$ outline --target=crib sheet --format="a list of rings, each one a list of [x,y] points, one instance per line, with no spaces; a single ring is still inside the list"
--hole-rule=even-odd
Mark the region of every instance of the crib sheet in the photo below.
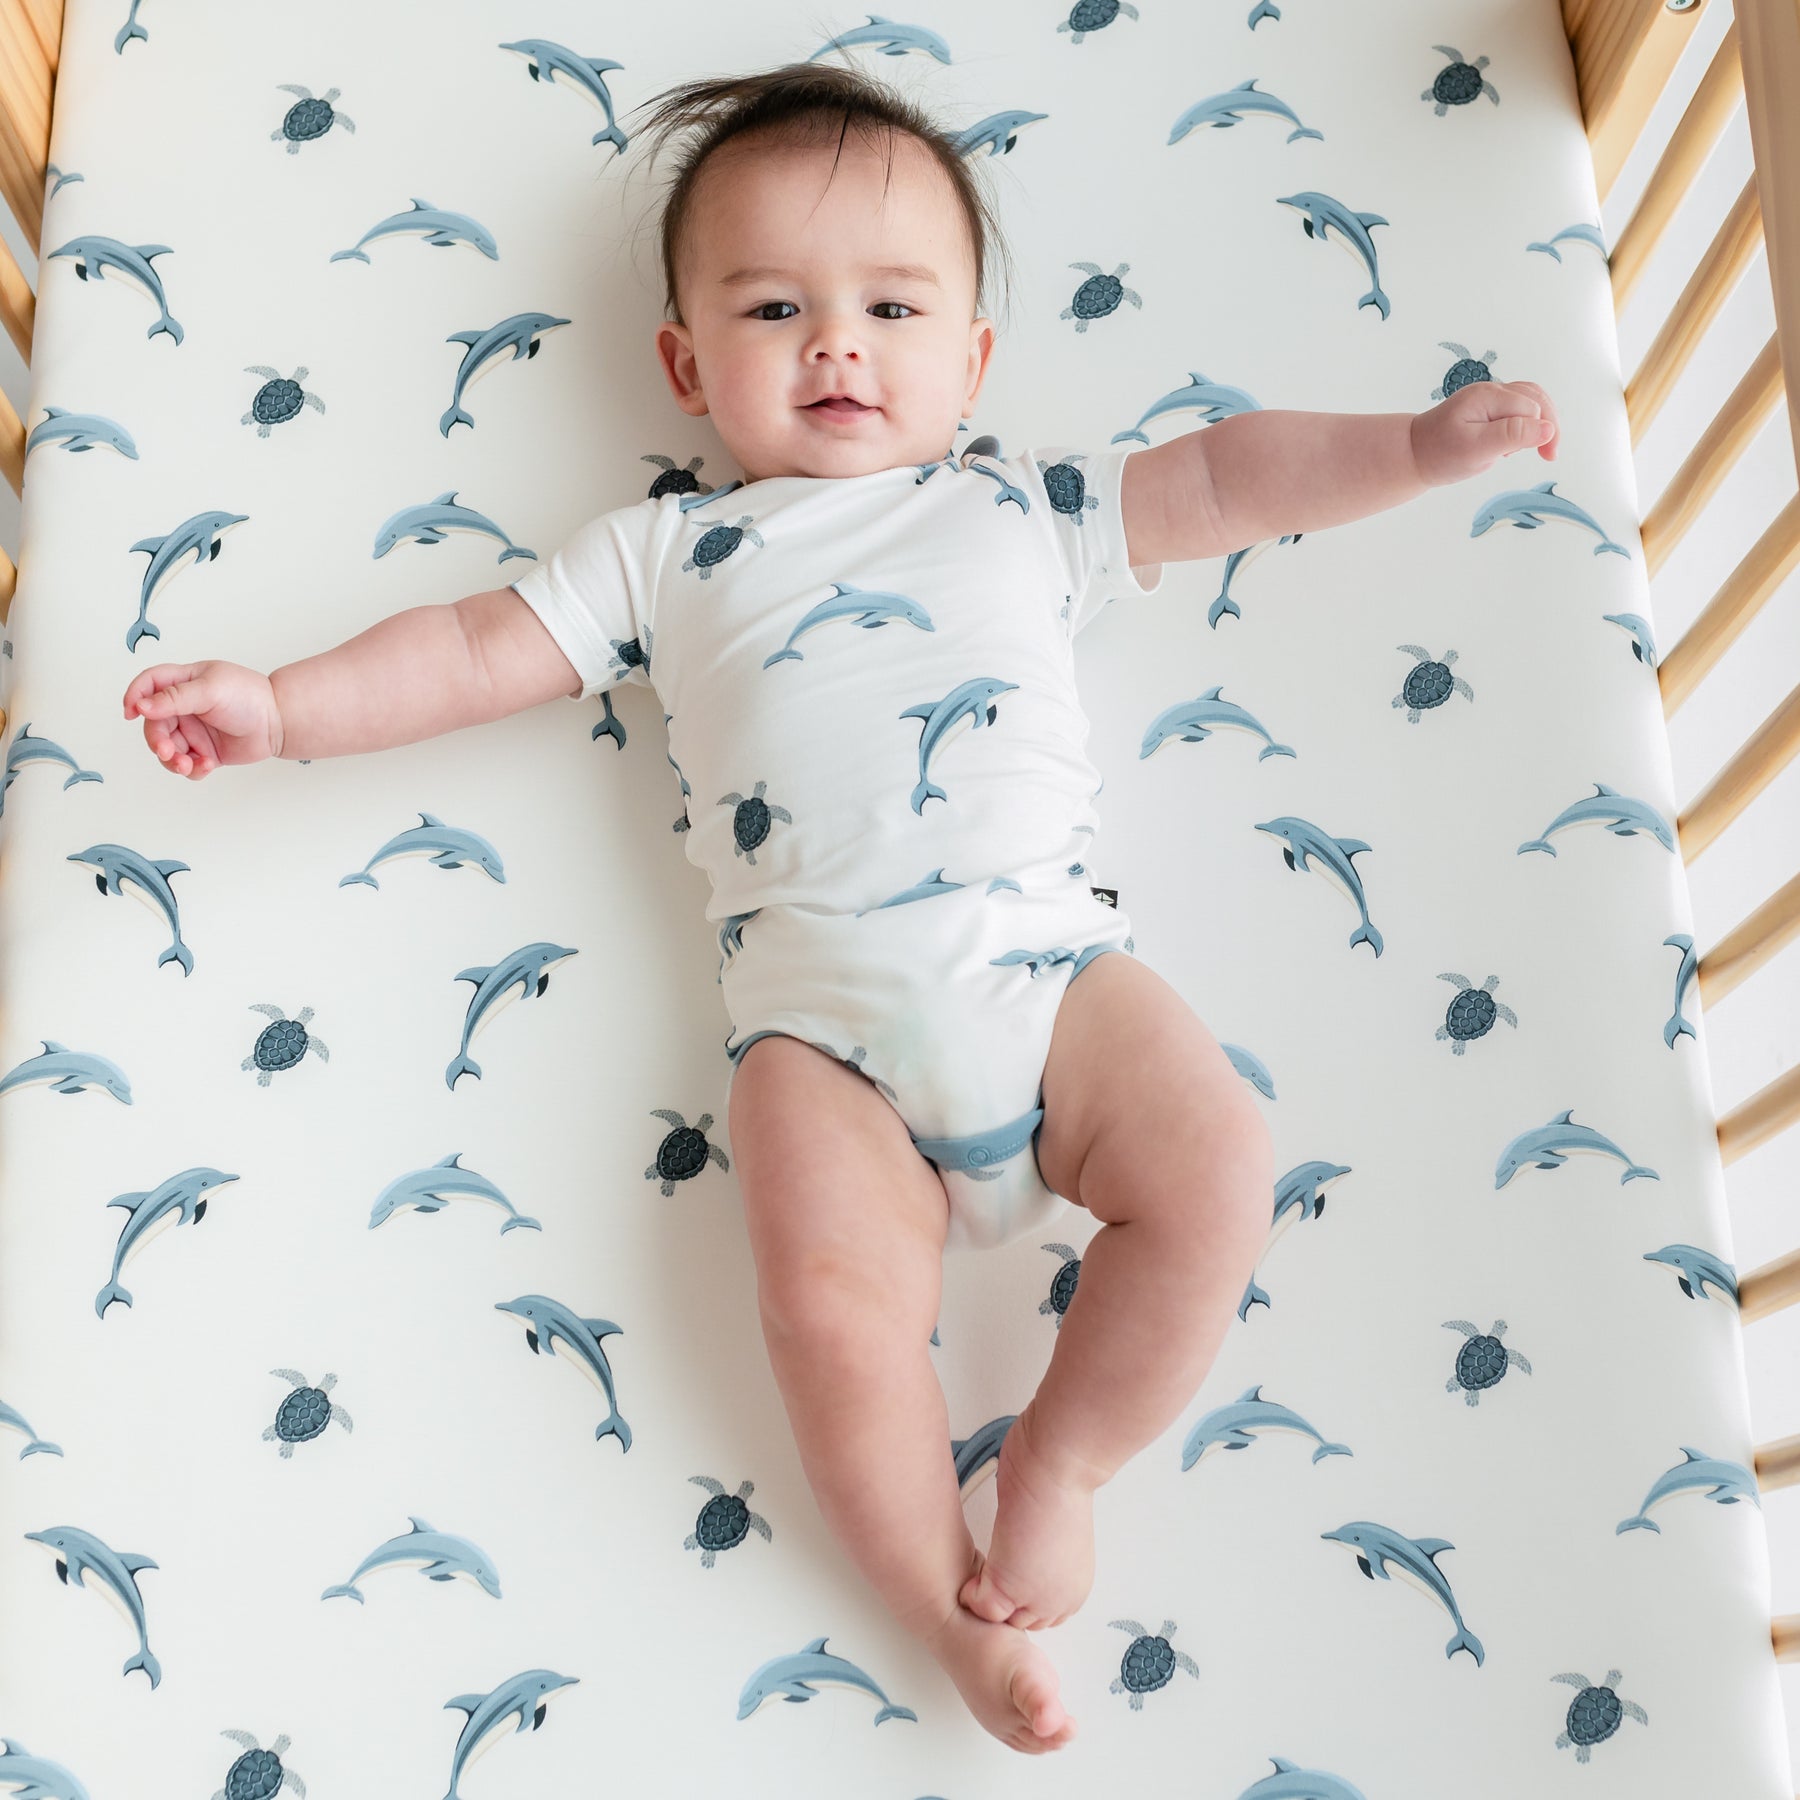
[[[303,1791],[313,1800],[728,1795],[1713,1796],[1786,1800],[1787,1768],[1712,1098],[1597,201],[1555,2],[929,4],[891,16],[693,0],[677,10],[498,0],[247,8],[224,0],[69,0],[40,272],[20,586],[0,653],[0,1426],[0,1792],[115,1800]],[[1046,1636],[1079,1737],[1031,1760],[998,1745],[863,1585],[811,1500],[762,1344],[728,1135],[719,958],[657,695],[637,686],[383,754],[170,778],[119,714],[122,688],[149,661],[223,657],[268,670],[404,609],[504,584],[595,513],[670,486],[694,496],[693,531],[739,520],[723,445],[673,405],[651,352],[662,301],[630,109],[681,78],[842,54],[925,99],[993,176],[1020,280],[972,433],[1015,448],[1157,443],[1249,407],[1416,412],[1467,379],[1536,379],[1561,413],[1560,457],[1519,456],[1388,514],[1167,571],[1157,594],[1108,603],[1077,645],[1105,823],[1083,875],[1130,913],[1137,954],[1187,997],[1257,1095],[1277,1147],[1269,1244],[1214,1368],[1178,1421],[1096,1496],[1097,1582],[1083,1611]],[[947,1262],[935,1358],[977,1542],[987,1542],[998,1443],[1046,1367],[1096,1221],[1077,1207],[1041,1238]]]

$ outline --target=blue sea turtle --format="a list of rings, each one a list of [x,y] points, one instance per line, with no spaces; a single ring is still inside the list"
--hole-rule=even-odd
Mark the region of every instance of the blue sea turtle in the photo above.
[[[792,822],[792,815],[784,807],[769,804],[763,797],[767,782],[758,779],[751,796],[746,797],[734,791],[722,797],[717,804],[735,807],[733,823],[734,853],[744,855],[751,866],[756,866],[755,848],[763,843],[768,836],[771,820]]]
[[[1551,1677],[1553,1681],[1566,1682],[1580,1689],[1569,1706],[1564,1729],[1555,1739],[1555,1748],[1575,1744],[1578,1764],[1589,1762],[1592,1746],[1615,1733],[1623,1716],[1629,1716],[1647,1725],[1647,1715],[1642,1707],[1617,1695],[1612,1685],[1620,1679],[1621,1671],[1610,1669],[1604,1685],[1595,1686],[1579,1673],[1567,1672]]]
[[[653,1163],[645,1171],[646,1180],[660,1181],[662,1196],[672,1197],[674,1181],[691,1179],[705,1167],[709,1157],[728,1172],[729,1164],[723,1151],[706,1140],[705,1133],[714,1121],[710,1113],[702,1114],[697,1124],[690,1128],[679,1113],[670,1109],[653,1109],[652,1115],[665,1120],[673,1127],[662,1140]]]
[[[1140,15],[1130,0],[1077,0],[1067,19],[1056,26],[1057,33],[1068,31],[1073,33],[1072,42],[1077,45],[1083,42],[1084,34],[1100,30],[1111,24],[1120,13],[1136,21]]]
[[[1129,270],[1129,263],[1119,263],[1111,275],[1103,273],[1093,262],[1077,261],[1068,266],[1086,272],[1087,278],[1076,291],[1069,306],[1058,315],[1060,320],[1075,319],[1077,333],[1085,332],[1089,321],[1113,313],[1123,298],[1142,310],[1141,296],[1135,291],[1122,285],[1118,278]]]
[[[1478,990],[1461,974],[1444,972],[1437,977],[1449,982],[1459,990],[1450,1004],[1445,1021],[1435,1032],[1435,1040],[1451,1039],[1454,1054],[1464,1054],[1466,1041],[1486,1035],[1497,1016],[1516,1029],[1518,1021],[1516,1015],[1509,1007],[1492,999],[1491,994],[1501,978],[1491,974]]]
[[[1479,72],[1489,64],[1489,57],[1481,54],[1473,65],[1464,60],[1459,50],[1440,44],[1432,47],[1450,59],[1448,66],[1438,72],[1431,86],[1421,93],[1421,100],[1434,102],[1435,116],[1444,116],[1449,106],[1467,104],[1484,92],[1496,105],[1500,98],[1495,88]]]
[[[1507,1328],[1505,1320],[1495,1320],[1491,1333],[1483,1334],[1470,1322],[1462,1320],[1444,1321],[1444,1328],[1462,1331],[1467,1339],[1458,1349],[1454,1374],[1446,1381],[1446,1392],[1455,1393],[1461,1388],[1468,1406],[1478,1405],[1479,1391],[1499,1383],[1509,1366],[1517,1366],[1527,1374],[1533,1373],[1528,1360],[1519,1352],[1504,1345],[1500,1341]]]
[[[271,135],[271,141],[280,142],[285,139],[289,155],[298,154],[299,143],[323,136],[335,122],[354,134],[355,126],[348,116],[334,109],[332,103],[339,98],[340,90],[333,86],[324,96],[315,98],[307,88],[298,84],[280,83],[276,87],[299,97],[285,114],[281,125]]]
[[[1178,1628],[1173,1620],[1164,1619],[1160,1634],[1150,1635],[1144,1626],[1131,1619],[1117,1619],[1108,1623],[1132,1634],[1134,1640],[1124,1653],[1119,1676],[1110,1683],[1109,1693],[1127,1693],[1132,1711],[1141,1711],[1144,1694],[1165,1686],[1178,1666],[1198,1680],[1199,1668],[1186,1653],[1173,1648],[1168,1641]]]
[[[251,410],[244,415],[240,423],[257,425],[259,438],[267,438],[274,424],[284,422],[296,416],[302,404],[311,405],[322,414],[326,411],[323,401],[316,395],[301,388],[299,384],[309,373],[305,366],[297,367],[292,378],[282,377],[276,369],[263,365],[246,366],[245,372],[257,373],[268,378],[253,398]]]
[[[762,538],[751,523],[752,515],[742,515],[735,525],[715,524],[705,531],[681,566],[684,572],[698,568],[702,579],[710,579],[713,567],[734,553],[746,536],[759,547],[766,547]]]
[[[707,1489],[713,1497],[705,1504],[697,1518],[694,1531],[684,1540],[683,1549],[702,1549],[702,1568],[711,1569],[719,1553],[738,1546],[753,1528],[772,1543],[772,1533],[765,1519],[744,1504],[754,1491],[753,1481],[742,1481],[735,1495],[728,1493],[719,1482],[707,1476],[695,1475],[689,1480]]]
[[[252,1735],[241,1730],[225,1729],[220,1733],[243,1747],[243,1753],[230,1765],[223,1787],[215,1792],[210,1800],[270,1800],[284,1787],[291,1787],[301,1800],[305,1800],[306,1786],[297,1774],[283,1766],[281,1758],[291,1743],[286,1733],[279,1735],[268,1750],[261,1749]]]
[[[648,452],[639,458],[659,466],[663,471],[652,484],[647,497],[657,500],[667,493],[686,494],[710,494],[716,491],[712,485],[700,482],[696,474],[706,461],[702,455],[692,456],[685,468],[679,468],[666,456]]]
[[[1053,1314],[1058,1331],[1076,1292],[1081,1264],[1080,1253],[1066,1243],[1050,1242],[1040,1247],[1062,1259],[1060,1267],[1052,1281],[1049,1294],[1040,1304],[1037,1310],[1040,1316]]]
[[[1418,723],[1423,710],[1432,709],[1444,703],[1454,691],[1473,701],[1472,689],[1462,678],[1451,674],[1449,666],[1457,660],[1457,651],[1447,650],[1442,659],[1433,659],[1427,650],[1415,644],[1400,644],[1396,648],[1418,658],[1414,668],[1407,673],[1401,692],[1392,698],[1393,708],[1407,708],[1408,723]]]
[[[265,1013],[272,1021],[260,1034],[251,1054],[240,1065],[243,1070],[258,1069],[258,1085],[268,1087],[272,1073],[290,1068],[299,1062],[309,1048],[316,1050],[323,1060],[329,1062],[329,1052],[322,1040],[308,1034],[305,1025],[313,1016],[312,1008],[306,1006],[295,1019],[288,1019],[279,1007],[266,1003],[250,1003],[250,1009]]]
[[[345,1409],[329,1400],[328,1396],[336,1381],[335,1373],[327,1373],[316,1385],[310,1384],[301,1372],[285,1369],[270,1370],[275,1377],[294,1384],[279,1406],[274,1422],[262,1432],[262,1441],[278,1441],[282,1458],[291,1459],[294,1443],[307,1441],[321,1434],[328,1423],[337,1422],[347,1431],[353,1431],[353,1421]]]
[[[1455,353],[1459,359],[1443,377],[1440,387],[1432,390],[1431,397],[1434,401],[1440,401],[1467,385],[1477,382],[1494,380],[1489,366],[1497,359],[1497,352],[1491,350],[1478,360],[1463,346],[1452,341],[1439,341],[1439,346]]]
[[[1084,524],[1084,512],[1098,509],[1098,498],[1087,494],[1084,476],[1075,465],[1087,459],[1085,453],[1072,453],[1052,465],[1039,464],[1039,470],[1053,511],[1071,519],[1078,525]]]

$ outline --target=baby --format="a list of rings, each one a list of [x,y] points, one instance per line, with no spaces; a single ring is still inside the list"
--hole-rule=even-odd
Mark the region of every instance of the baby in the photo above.
[[[1111,597],[1154,593],[1163,563],[1216,557],[1282,534],[1320,532],[1473,475],[1521,448],[1555,456],[1556,413],[1535,383],[1474,382],[1419,416],[1251,411],[1153,447],[1006,456],[954,449],[983,385],[996,330],[977,310],[991,223],[956,144],[902,98],[846,68],[806,64],[675,90],[664,117],[706,127],[664,209],[664,272],[675,315],[655,341],[676,404],[711,420],[744,479],[702,496],[688,482],[590,521],[512,586],[395,614],[340,646],[264,675],[223,661],[154,665],[132,679],[122,701],[167,769],[196,781],[223,765],[361,753],[492,720],[561,695],[586,701],[627,680],[656,686],[688,810],[687,854],[708,872],[734,1038],[728,1127],[756,1268],[761,1324],[805,1472],[828,1524],[898,1621],[930,1648],[985,1728],[1022,1752],[1060,1749],[1076,1731],[1036,1632],[1073,1615],[1093,1584],[1092,1494],[1185,1409],[1207,1373],[1267,1236],[1274,1176],[1271,1135],[1230,1060],[1178,993],[1132,954],[1128,921],[1087,884],[1098,787],[1072,677],[1072,637]],[[930,1359],[945,1247],[1003,1244],[1046,1225],[1069,1201],[1098,1218],[1042,1384],[1000,1442],[992,1545],[984,1556],[965,1523],[943,1394]]]

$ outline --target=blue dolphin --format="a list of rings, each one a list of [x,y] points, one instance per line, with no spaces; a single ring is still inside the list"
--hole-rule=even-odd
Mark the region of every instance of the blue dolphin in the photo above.
[[[1294,207],[1302,213],[1303,230],[1322,244],[1328,231],[1366,268],[1372,287],[1358,299],[1358,309],[1372,304],[1378,307],[1384,320],[1390,315],[1389,299],[1380,287],[1376,250],[1370,234],[1375,226],[1387,226],[1390,222],[1378,214],[1357,212],[1329,195],[1310,190],[1277,197],[1277,203]]]
[[[42,444],[63,441],[70,453],[81,453],[103,445],[114,449],[129,459],[138,460],[139,454],[131,434],[121,425],[107,417],[93,413],[73,413],[47,403],[44,408],[46,416],[30,433],[26,446],[27,454]]]
[[[629,1452],[633,1432],[617,1410],[614,1378],[602,1342],[607,1335],[622,1334],[622,1327],[606,1319],[581,1317],[565,1304],[540,1293],[528,1293],[507,1302],[494,1303],[497,1310],[514,1315],[526,1321],[526,1342],[534,1354],[555,1354],[558,1340],[567,1345],[578,1368],[595,1383],[606,1398],[610,1413],[595,1429],[596,1442],[610,1434],[619,1439],[623,1452]]]
[[[481,1068],[467,1053],[473,1033],[511,989],[518,986],[521,998],[541,997],[547,988],[549,966],[577,953],[573,947],[564,947],[548,941],[534,941],[513,951],[493,966],[472,966],[458,973],[453,979],[475,983],[465,1020],[459,1054],[446,1068],[446,1083],[451,1090],[464,1073],[481,1078]]]
[[[460,1800],[456,1786],[467,1766],[491,1736],[516,1713],[518,1720],[516,1732],[523,1732],[529,1717],[534,1731],[543,1725],[549,1695],[562,1687],[578,1684],[578,1678],[563,1676],[546,1668],[534,1668],[515,1674],[485,1695],[471,1693],[460,1695],[446,1702],[445,1710],[460,1709],[468,1715],[453,1752],[451,1782],[445,1800]]]
[[[1323,139],[1322,132],[1301,126],[1297,116],[1285,102],[1256,88],[1256,78],[1251,78],[1226,91],[1209,96],[1193,104],[1179,116],[1171,130],[1167,143],[1172,146],[1198,127],[1230,128],[1240,122],[1244,113],[1261,113],[1288,121],[1296,127],[1284,140],[1289,143],[1301,138]]]
[[[1595,782],[1595,794],[1572,803],[1561,811],[1537,838],[1521,843],[1516,854],[1539,849],[1554,856],[1558,853],[1548,839],[1557,830],[1581,824],[1602,823],[1608,832],[1621,837],[1647,832],[1672,854],[1676,848],[1673,831],[1658,810],[1645,801],[1622,795],[1603,782]]]
[[[147,339],[162,333],[170,334],[179,347],[185,332],[167,309],[163,286],[151,263],[156,255],[172,253],[171,246],[152,244],[129,246],[109,236],[89,235],[74,238],[47,255],[52,258],[66,256],[74,257],[77,276],[82,280],[103,279],[108,268],[117,269],[143,285],[159,307],[159,321],[147,330]]]
[[[422,198],[412,197],[410,209],[392,214],[376,223],[350,248],[334,253],[329,261],[353,259],[369,263],[371,259],[362,248],[363,244],[383,238],[422,232],[427,243],[435,247],[449,247],[459,242],[468,243],[492,260],[498,260],[497,247],[491,233],[468,215],[456,211],[438,210]]]
[[[1660,1526],[1647,1515],[1651,1506],[1682,1491],[1705,1490],[1705,1496],[1727,1506],[1746,1499],[1761,1509],[1755,1473],[1744,1464],[1726,1459],[1715,1459],[1694,1448],[1681,1446],[1683,1459],[1656,1479],[1638,1512],[1615,1526],[1615,1536],[1631,1529],[1647,1529],[1660,1534]]]
[[[974,730],[995,724],[997,713],[996,701],[1001,694],[1018,689],[1018,684],[989,677],[975,677],[960,684],[939,701],[918,703],[897,715],[901,719],[918,717],[923,723],[918,753],[920,778],[911,794],[911,810],[920,815],[926,798],[948,799],[945,791],[928,780],[929,763],[953,728],[967,718]]]
[[[569,85],[598,103],[607,121],[607,127],[590,138],[591,147],[604,142],[612,144],[617,154],[623,155],[630,139],[617,124],[611,96],[603,77],[624,65],[604,58],[583,58],[565,46],[547,39],[525,39],[497,46],[527,56],[527,70],[533,80],[548,83],[560,75],[566,79],[557,85]]]
[[[825,1651],[826,1636],[818,1636],[799,1652],[779,1656],[761,1665],[749,1676],[740,1694],[737,1715],[739,1721],[748,1717],[768,1700],[778,1698],[798,1704],[816,1698],[819,1685],[839,1686],[878,1698],[883,1704],[872,1721],[876,1726],[890,1718],[917,1720],[917,1713],[891,1702],[876,1682],[855,1664]]]
[[[148,1675],[153,1689],[160,1684],[161,1664],[148,1647],[144,1604],[135,1579],[141,1571],[160,1567],[150,1557],[114,1551],[97,1536],[77,1526],[61,1526],[23,1534],[27,1540],[45,1544],[57,1554],[56,1569],[59,1580],[86,1588],[85,1574],[92,1571],[120,1604],[138,1636],[140,1651],[125,1662],[122,1674],[140,1670]]]
[[[1366,1520],[1358,1520],[1319,1535],[1326,1540],[1338,1541],[1355,1550],[1357,1563],[1367,1578],[1389,1580],[1390,1565],[1449,1612],[1458,1629],[1446,1647],[1447,1659],[1460,1650],[1470,1653],[1478,1667],[1485,1661],[1484,1647],[1464,1623],[1448,1580],[1434,1562],[1437,1555],[1456,1546],[1446,1540],[1409,1538],[1393,1528]]]
[[[0,1094],[30,1083],[46,1081],[54,1092],[66,1094],[84,1092],[91,1084],[111,1094],[123,1104],[133,1104],[128,1080],[122,1069],[105,1057],[92,1052],[72,1052],[56,1040],[42,1039],[44,1054],[26,1058],[0,1079]]]
[[[1572,1107],[1543,1125],[1520,1133],[1504,1147],[1496,1167],[1495,1189],[1502,1189],[1521,1169],[1530,1166],[1549,1170],[1559,1168],[1567,1159],[1567,1154],[1579,1152],[1613,1156],[1625,1164],[1620,1186],[1634,1178],[1661,1179],[1655,1169],[1634,1163],[1619,1145],[1592,1127],[1572,1124]]]

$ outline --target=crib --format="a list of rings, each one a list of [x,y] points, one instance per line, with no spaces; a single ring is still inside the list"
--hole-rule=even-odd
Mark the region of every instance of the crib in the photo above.
[[[1703,1019],[1800,936],[1800,828],[1782,821],[1792,878],[1696,945],[1686,875],[1800,749],[1799,684],[1677,816],[1666,728],[1800,563],[1800,496],[1738,555],[1678,642],[1659,642],[1650,586],[1778,407],[1800,440],[1800,15],[1789,0],[1743,0],[1615,243],[1598,214],[1701,18],[1706,0],[1397,0],[1378,7],[1017,0],[880,15],[692,0],[673,13],[542,0],[251,8],[225,0],[0,0],[0,189],[38,264],[35,288],[0,248],[0,316],[31,374],[23,417],[0,394],[0,463],[23,511],[0,567],[0,1446],[0,1791],[33,1800],[557,1795],[1215,1795],[1237,1800],[1792,1793],[1779,1664],[1800,1661],[1800,1617],[1772,1601],[1768,1527],[1791,1538],[1800,1438],[1753,1434],[1741,1331],[1800,1302],[1800,1250],[1737,1270],[1722,1170],[1800,1121],[1800,1068],[1717,1112]],[[631,684],[384,754],[169,778],[118,701],[146,661],[221,657],[272,670],[402,609],[503,585],[600,510],[673,489],[700,533],[746,523],[717,439],[670,404],[648,349],[662,303],[641,253],[630,108],[685,77],[830,54],[918,91],[992,173],[1024,282],[970,431],[1058,459],[1211,427],[1244,407],[1417,412],[1470,379],[1537,379],[1560,410],[1558,460],[1519,456],[1387,514],[1166,569],[1156,593],[1098,592],[1076,654],[1107,829],[1071,874],[1130,914],[1139,954],[1185,994],[1258,1096],[1277,1148],[1269,1241],[1216,1362],[1183,1418],[1096,1496],[1097,1582],[1085,1608],[1046,1635],[1079,1736],[1042,1759],[1000,1747],[864,1586],[813,1504],[764,1355],[725,1122],[727,941],[683,845],[693,807],[658,695]],[[972,1529],[985,1542],[997,1448],[1052,1356],[1096,1221],[1076,1206],[1044,1238],[947,1261],[934,1358]],[[1778,324],[1655,502],[1641,510],[1630,458],[1763,243]],[[1614,322],[1742,98],[1756,168],[1629,377]],[[1270,842],[1272,814],[1339,848],[1338,873]],[[455,340],[538,316],[465,380]],[[1330,201],[1338,229],[1299,223],[1297,191]],[[1195,695],[1197,732],[1147,729]],[[549,948],[498,996],[479,978]]]

